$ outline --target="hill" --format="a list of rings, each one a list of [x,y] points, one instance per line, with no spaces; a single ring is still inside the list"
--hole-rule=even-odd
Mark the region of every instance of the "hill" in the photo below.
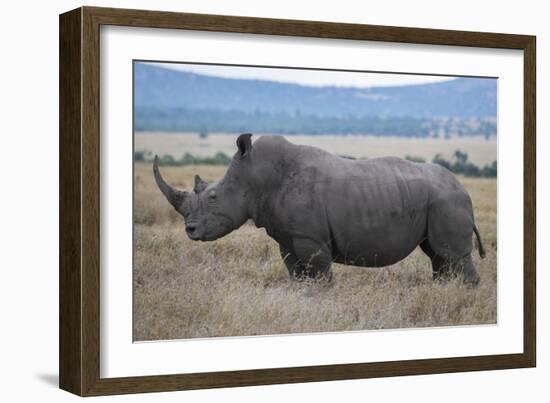
[[[441,122],[445,122],[469,119],[477,120],[475,127],[494,121],[496,114],[496,79],[460,78],[440,83],[387,87],[360,88],[327,86],[317,87],[261,80],[222,78],[174,70],[143,63],[134,63],[136,129],[170,131],[178,130],[207,131],[263,131],[287,133],[297,132],[312,133],[354,133],[368,131],[372,133],[404,135],[415,133],[422,135],[441,131]],[[476,134],[492,134],[496,129],[492,123],[489,127]],[[460,130],[467,135],[468,130]]]

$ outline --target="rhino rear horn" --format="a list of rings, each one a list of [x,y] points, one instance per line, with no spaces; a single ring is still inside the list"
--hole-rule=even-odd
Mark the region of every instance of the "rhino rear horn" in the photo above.
[[[198,194],[205,190],[208,186],[208,183],[206,182],[197,174],[194,178],[194,189],[193,189],[196,194]]]
[[[252,148],[251,138],[252,134],[248,133],[244,133],[246,134],[241,134],[237,139],[236,143],[238,148],[240,157],[241,159],[246,157],[250,152]]]
[[[187,192],[178,190],[174,188],[167,184],[160,173],[158,166],[158,156],[155,156],[153,166],[154,177],[159,188],[166,198],[175,209],[178,209],[182,204],[187,196]]]

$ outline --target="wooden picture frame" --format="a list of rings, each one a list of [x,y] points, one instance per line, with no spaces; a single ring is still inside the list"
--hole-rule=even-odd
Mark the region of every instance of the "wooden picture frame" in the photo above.
[[[536,105],[536,43],[535,36],[318,22],[102,8],[82,7],[60,15],[60,318],[60,388],[84,396],[305,382],[426,374],[533,367],[536,363],[536,289],[535,285],[536,249],[536,175],[535,121]],[[100,378],[100,287],[99,266],[100,224],[99,119],[100,29],[101,25],[112,25],[209,31],[376,41],[522,50],[524,63],[524,260],[523,353],[496,355],[281,368],[117,378]]]

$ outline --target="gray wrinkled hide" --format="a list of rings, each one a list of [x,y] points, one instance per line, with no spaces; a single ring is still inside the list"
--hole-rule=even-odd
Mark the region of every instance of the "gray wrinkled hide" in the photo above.
[[[296,277],[318,277],[331,278],[330,266],[332,262],[368,267],[379,267],[393,264],[408,256],[418,245],[430,257],[435,278],[452,271],[461,270],[467,283],[478,284],[479,278],[471,258],[473,232],[478,236],[480,255],[485,254],[475,225],[471,199],[466,191],[450,171],[438,165],[412,162],[393,157],[359,160],[342,158],[314,147],[294,145],[280,136],[264,136],[251,144],[250,134],[240,135],[237,141],[238,150],[224,177],[219,182],[208,184],[196,176],[194,193],[182,192],[172,188],[164,182],[158,170],[157,159],[154,168],[157,183],[169,201],[185,217],[187,234],[193,240],[211,241],[227,234],[250,219],[277,241],[290,274]]]

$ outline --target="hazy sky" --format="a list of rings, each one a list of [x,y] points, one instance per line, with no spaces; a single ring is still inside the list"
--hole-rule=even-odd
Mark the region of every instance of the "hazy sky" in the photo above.
[[[278,68],[242,67],[165,63],[149,63],[163,67],[212,76],[229,78],[258,79],[314,86],[326,86],[330,85],[337,86],[367,87],[404,85],[446,81],[455,77],[444,77],[424,75],[414,75],[374,73],[364,73],[309,70],[302,70]]]

